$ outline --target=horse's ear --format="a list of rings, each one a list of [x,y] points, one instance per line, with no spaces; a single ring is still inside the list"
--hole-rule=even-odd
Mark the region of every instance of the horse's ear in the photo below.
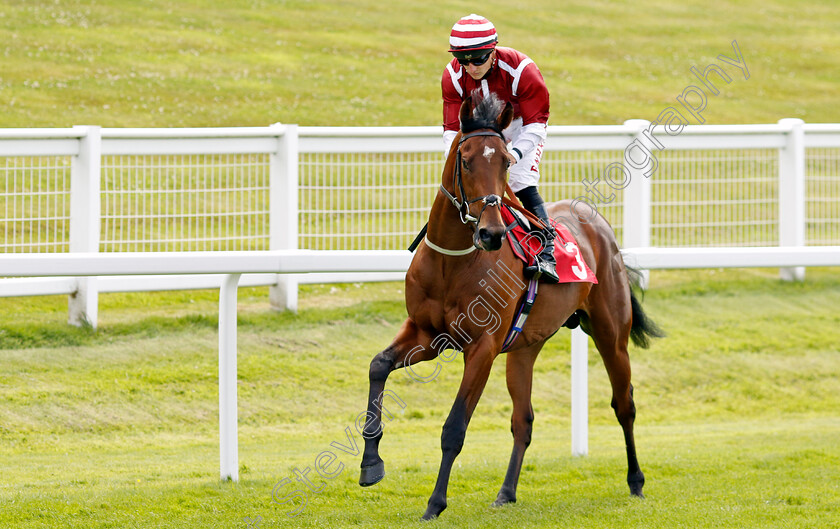
[[[507,128],[513,120],[514,112],[511,102],[507,102],[504,109],[497,119],[499,130],[503,130]]]
[[[472,98],[466,97],[462,103],[459,116],[461,125],[467,121],[472,118],[473,105]]]

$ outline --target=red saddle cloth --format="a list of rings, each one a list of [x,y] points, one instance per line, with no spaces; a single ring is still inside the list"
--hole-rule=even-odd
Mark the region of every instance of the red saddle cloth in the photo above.
[[[556,261],[556,270],[561,283],[576,282],[589,282],[597,284],[597,278],[584,261],[575,239],[571,233],[565,226],[551,219],[550,220],[557,233],[555,244],[554,254]],[[514,225],[507,233],[507,237],[515,239],[518,244],[508,241],[514,254],[528,266],[534,264],[535,258],[542,250],[541,238],[531,234],[521,225],[509,206],[504,205],[501,209],[503,220],[507,226]]]

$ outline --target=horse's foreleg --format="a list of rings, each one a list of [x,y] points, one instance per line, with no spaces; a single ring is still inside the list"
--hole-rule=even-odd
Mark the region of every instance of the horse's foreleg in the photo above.
[[[375,356],[370,364],[369,377],[370,385],[363,437],[366,442],[362,458],[359,485],[368,486],[378,483],[384,476],[384,461],[380,458],[378,447],[383,434],[382,422],[381,420],[386,381],[390,373],[395,369],[433,358],[438,354],[428,347],[429,341],[425,335],[419,331],[411,320],[407,320],[390,346]]]
[[[527,350],[508,353],[506,369],[507,386],[513,403],[513,409],[511,421],[511,429],[514,440],[514,444],[509,464],[503,484],[493,505],[498,506],[508,503],[516,502],[516,490],[525,452],[531,442],[532,426],[534,416],[531,399],[533,367],[538,354],[543,345],[543,341],[531,346]]]
[[[495,355],[492,351],[491,343],[489,339],[479,343],[471,352],[465,352],[466,363],[461,384],[453,406],[443,428],[441,438],[442,458],[438,476],[434,490],[429,500],[423,519],[428,520],[437,517],[447,506],[446,498],[449,478],[454,460],[462,449],[469,422],[488,379]]]

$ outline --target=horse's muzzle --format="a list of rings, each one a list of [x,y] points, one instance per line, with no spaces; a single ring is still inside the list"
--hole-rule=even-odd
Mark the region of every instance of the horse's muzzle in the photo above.
[[[495,251],[500,249],[507,233],[504,228],[500,229],[492,229],[484,227],[476,230],[474,238],[474,244],[478,249],[488,251]]]

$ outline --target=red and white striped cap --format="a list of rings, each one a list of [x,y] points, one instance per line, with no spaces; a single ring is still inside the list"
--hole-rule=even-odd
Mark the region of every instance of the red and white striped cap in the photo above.
[[[495,47],[497,42],[497,34],[494,26],[488,19],[476,14],[471,14],[460,19],[453,27],[450,36],[450,47],[449,52],[461,52],[470,50],[491,49]]]

